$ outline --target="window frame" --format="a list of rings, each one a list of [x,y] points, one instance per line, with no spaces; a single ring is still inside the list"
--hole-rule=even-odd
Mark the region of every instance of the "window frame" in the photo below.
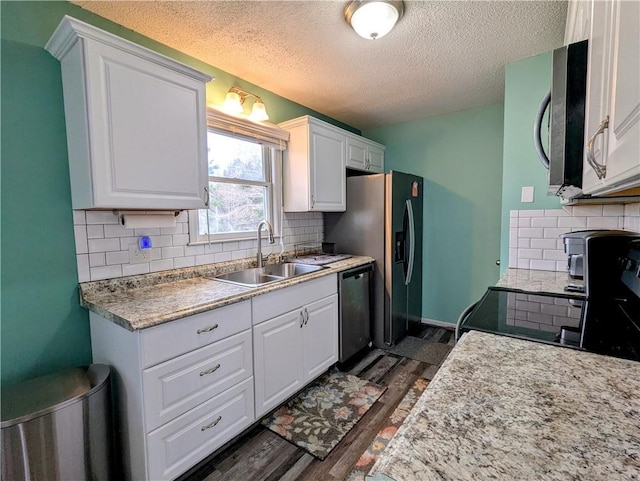
[[[254,142],[262,145],[262,156],[264,181],[258,181],[208,175],[208,182],[218,182],[239,185],[252,185],[266,188],[266,218],[272,226],[275,237],[281,237],[282,196],[282,151],[257,140]],[[257,235],[256,229],[252,231],[203,234],[199,234],[199,212],[206,209],[189,210],[189,245],[199,245],[237,241],[244,241],[256,239]],[[208,131],[220,135],[225,135],[242,141],[253,142],[248,136],[236,134],[232,131],[225,131],[208,125]],[[264,229],[260,236],[266,238],[267,234]]]

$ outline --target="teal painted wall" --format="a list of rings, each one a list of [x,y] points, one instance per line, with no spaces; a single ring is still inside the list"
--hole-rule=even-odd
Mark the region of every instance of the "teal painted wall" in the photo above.
[[[509,228],[509,210],[557,209],[562,206],[556,196],[547,196],[547,172],[538,159],[533,142],[533,128],[536,115],[543,98],[549,90],[551,82],[551,53],[549,52],[508,64],[505,70],[504,129],[502,192],[501,272],[508,268]],[[534,203],[521,203],[521,190],[522,186],[534,186]],[[547,124],[546,119],[543,123],[543,133]]]
[[[70,15],[214,75],[217,79],[206,87],[208,103],[220,104],[231,85],[235,84],[262,97],[274,123],[309,114],[355,132],[357,130],[180,53],[66,2],[1,2],[1,90],[2,106],[1,145],[2,167],[1,190],[1,249],[4,257],[1,267],[1,378],[3,383],[45,374],[59,369],[92,362],[87,311],[79,307],[76,266],[60,67],[59,63],[43,47],[64,15]]]
[[[403,171],[424,177],[424,213],[423,318],[454,323],[464,308],[481,297],[487,286],[495,283],[498,278],[498,268],[495,263],[499,256],[503,129],[503,104],[494,104],[485,107],[363,131],[363,135],[386,145],[385,169]]]

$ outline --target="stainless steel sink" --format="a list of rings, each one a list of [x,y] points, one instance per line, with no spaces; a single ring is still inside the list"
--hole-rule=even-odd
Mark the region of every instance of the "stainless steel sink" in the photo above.
[[[215,277],[214,279],[220,281],[247,287],[256,287],[286,279],[303,275],[321,270],[322,266],[309,265],[297,263],[280,263],[257,268],[247,269],[233,272]]]

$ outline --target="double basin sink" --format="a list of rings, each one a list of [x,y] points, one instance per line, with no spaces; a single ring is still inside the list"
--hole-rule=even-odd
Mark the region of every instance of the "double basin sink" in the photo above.
[[[216,280],[246,287],[259,287],[271,283],[315,272],[324,269],[320,266],[289,262],[265,266],[260,268],[254,268],[237,271],[215,277]]]

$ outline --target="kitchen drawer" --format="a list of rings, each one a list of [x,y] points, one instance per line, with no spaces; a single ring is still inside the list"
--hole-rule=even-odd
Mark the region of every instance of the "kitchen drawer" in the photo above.
[[[141,341],[143,367],[151,366],[212,343],[250,328],[251,324],[251,301],[247,300],[242,302],[180,319],[141,331]]]
[[[150,432],[165,423],[247,378],[252,375],[252,335],[250,329],[171,360],[147,369],[143,373],[143,389],[146,432]]]
[[[257,296],[252,299],[253,325],[255,325],[307,304],[337,293],[337,278],[336,274],[332,274],[314,280],[303,282],[299,284],[261,295]]]
[[[149,479],[156,480],[173,479],[193,466],[252,424],[254,420],[254,407],[253,378],[251,377],[147,435],[147,445],[149,464]]]

